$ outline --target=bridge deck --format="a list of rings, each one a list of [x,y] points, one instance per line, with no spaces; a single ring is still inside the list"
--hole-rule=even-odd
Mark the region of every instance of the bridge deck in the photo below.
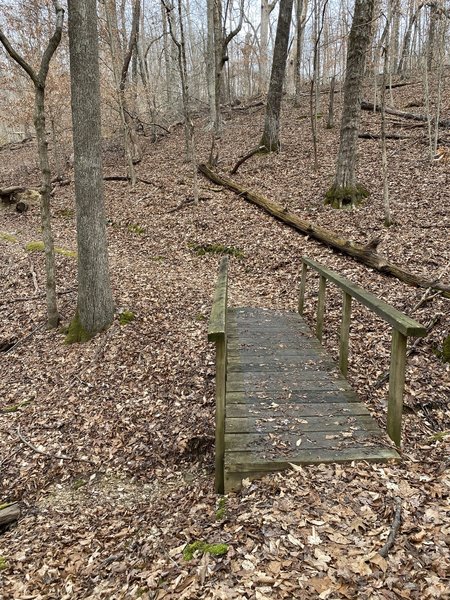
[[[227,309],[227,338],[228,342],[225,431],[225,491],[237,487],[242,479],[284,469],[292,464],[307,464],[361,460],[379,462],[400,458],[390,441],[352,390],[348,383],[299,315],[292,312],[252,308]]]

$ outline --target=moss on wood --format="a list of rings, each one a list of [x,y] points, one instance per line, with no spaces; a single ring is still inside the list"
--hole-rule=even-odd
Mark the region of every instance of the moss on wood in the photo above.
[[[355,207],[362,203],[371,193],[365,187],[360,184],[356,184],[355,186],[350,186],[342,187],[334,185],[325,193],[325,199],[324,204],[329,205],[337,209],[350,209]]]

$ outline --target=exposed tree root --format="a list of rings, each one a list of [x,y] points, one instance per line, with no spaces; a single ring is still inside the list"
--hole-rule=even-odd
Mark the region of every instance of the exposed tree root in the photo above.
[[[204,164],[199,164],[199,171],[216,184],[221,185],[235,192],[241,197],[250,202],[257,205],[276,218],[304,234],[310,236],[328,246],[352,257],[364,264],[380,272],[394,277],[412,286],[424,288],[430,288],[441,291],[445,296],[450,297],[450,285],[446,285],[436,280],[429,280],[405,270],[391,262],[376,252],[379,241],[377,240],[367,245],[363,245],[344,238],[332,231],[304,220],[280,205],[267,199],[258,193],[250,191],[232,180],[216,173]]]

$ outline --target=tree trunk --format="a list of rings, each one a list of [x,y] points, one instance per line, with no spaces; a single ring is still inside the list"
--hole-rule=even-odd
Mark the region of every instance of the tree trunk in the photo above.
[[[47,313],[48,323],[50,327],[55,327],[59,324],[59,319],[57,307],[55,275],[55,260],[54,245],[51,224],[50,206],[51,182],[51,174],[48,153],[48,144],[46,138],[45,115],[45,86],[35,86],[35,113],[34,122],[37,140],[39,157],[39,161],[42,178],[42,183],[40,191],[41,197],[41,220],[45,254],[46,272],[46,287]]]
[[[374,0],[356,0],[352,25],[350,33],[347,57],[347,67],[344,85],[344,105],[341,123],[340,142],[334,186],[327,192],[326,202],[337,208],[341,208],[345,205],[352,207],[369,194],[361,185],[357,184],[355,174],[357,155],[357,145],[361,108],[361,97],[366,57],[370,42],[374,4]]]
[[[85,341],[110,325],[113,319],[114,308],[109,275],[103,191],[101,152],[101,126],[97,20],[96,3],[89,0],[69,0],[69,44],[70,58],[75,187],[77,226],[78,264],[78,290],[77,313],[70,326],[67,341]]]
[[[267,152],[278,151],[280,146],[279,137],[281,104],[288,49],[289,36],[293,5],[293,0],[280,0],[280,4],[272,67],[266,110],[264,129],[260,145],[265,147]]]
[[[380,272],[394,277],[412,286],[436,289],[450,296],[450,285],[446,285],[434,280],[430,280],[412,273],[390,262],[375,251],[380,240],[375,240],[365,246],[342,237],[332,231],[304,220],[277,203],[271,201],[259,194],[248,190],[241,185],[212,171],[207,165],[201,164],[198,169],[214,183],[224,186],[238,194],[242,198],[262,208],[277,219],[306,235],[311,237],[330,247],[354,258],[358,261]]]
[[[295,100],[295,105],[297,108],[300,104],[301,84],[302,77],[301,73],[304,32],[306,19],[308,0],[297,0],[297,25],[296,40],[294,72]]]

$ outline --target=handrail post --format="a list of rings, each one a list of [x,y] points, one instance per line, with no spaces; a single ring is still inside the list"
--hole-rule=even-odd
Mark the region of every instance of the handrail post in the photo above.
[[[316,333],[317,338],[322,342],[323,330],[323,326],[325,305],[326,285],[326,276],[320,275],[319,289],[317,310]]]
[[[405,381],[406,351],[407,337],[394,328],[392,332],[391,356],[389,380],[389,392],[387,422],[387,432],[389,436],[399,448],[401,441],[401,427],[403,404],[403,394]]]
[[[215,444],[215,488],[217,493],[224,494],[224,466],[226,391],[227,345],[227,306],[228,284],[228,257],[224,257],[221,261],[219,271],[208,329],[208,340],[216,343],[216,391]]]
[[[300,286],[299,291],[298,309],[298,313],[303,316],[304,304],[305,293],[306,283],[307,267],[306,263],[302,261],[302,269]]]
[[[346,377],[348,370],[349,338],[350,322],[352,298],[351,295],[343,291],[343,296],[342,317],[340,337],[339,360],[339,365],[341,373]]]
[[[224,449],[225,443],[224,439],[225,433],[225,409],[226,387],[227,341],[226,342],[226,333],[216,340],[216,406],[215,429],[215,485],[216,493],[220,494],[224,494]]]

